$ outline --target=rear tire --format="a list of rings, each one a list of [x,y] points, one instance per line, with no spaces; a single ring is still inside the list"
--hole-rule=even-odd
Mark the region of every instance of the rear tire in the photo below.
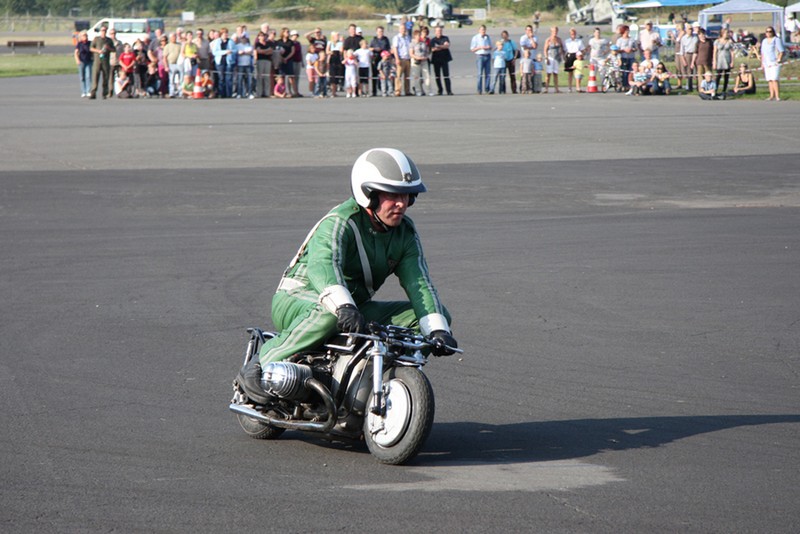
[[[284,433],[285,428],[275,427],[252,418],[241,414],[237,414],[237,418],[241,427],[248,436],[255,439],[265,439],[270,440],[279,438]]]
[[[387,370],[384,374],[384,383],[390,387],[387,399],[387,414],[383,417],[368,413],[364,421],[364,438],[371,453],[381,464],[400,465],[412,459],[419,453],[429,434],[434,420],[435,406],[432,388],[427,378],[420,369],[409,367],[400,367]]]

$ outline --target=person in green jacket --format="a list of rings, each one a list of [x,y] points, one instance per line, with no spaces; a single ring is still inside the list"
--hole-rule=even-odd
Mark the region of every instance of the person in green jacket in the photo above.
[[[434,355],[450,355],[457,346],[450,329],[450,315],[441,303],[430,277],[416,228],[405,212],[415,201],[418,194],[426,191],[419,170],[411,159],[401,151],[389,148],[375,148],[365,152],[356,160],[351,173],[352,197],[334,208],[313,227],[285,271],[272,301],[272,320],[279,334],[263,344],[258,358],[253,358],[240,371],[239,381],[248,396],[256,402],[267,403],[271,398],[261,385],[261,365],[285,359],[294,354],[320,345],[337,332],[350,333],[363,331],[366,323],[372,321],[417,329],[434,340]],[[376,301],[371,298],[391,274],[396,275],[409,301]]]

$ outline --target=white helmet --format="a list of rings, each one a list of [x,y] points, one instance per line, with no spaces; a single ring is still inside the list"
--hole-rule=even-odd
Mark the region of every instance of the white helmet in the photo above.
[[[427,190],[423,183],[418,169],[412,160],[400,150],[389,148],[374,148],[364,152],[356,161],[351,172],[351,187],[353,195],[360,206],[373,209],[377,206],[377,191],[393,193],[409,194],[409,206],[413,204],[417,194]]]

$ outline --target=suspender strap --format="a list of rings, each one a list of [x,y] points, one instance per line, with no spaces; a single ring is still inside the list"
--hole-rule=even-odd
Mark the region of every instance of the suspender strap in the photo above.
[[[371,298],[374,295],[373,282],[370,265],[361,237],[358,227],[352,219],[348,219],[348,223],[353,231],[360,258],[365,284]]]
[[[374,296],[373,281],[369,261],[363,243],[360,232],[356,224],[352,219],[348,219],[348,224],[352,229],[355,239],[362,267],[365,284],[370,296]],[[298,250],[296,254],[284,272],[284,278],[281,283],[283,286],[283,281],[288,273],[297,263],[305,251],[307,246],[315,232],[325,219],[334,216],[334,214],[328,214],[317,222],[308,234]]]

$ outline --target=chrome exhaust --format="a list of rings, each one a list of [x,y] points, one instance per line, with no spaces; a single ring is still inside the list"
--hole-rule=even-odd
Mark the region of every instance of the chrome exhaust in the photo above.
[[[229,404],[229,409],[235,413],[249,417],[266,424],[281,428],[303,431],[328,432],[334,427],[337,421],[337,411],[332,396],[326,387],[317,380],[313,378],[309,378],[304,382],[307,388],[316,392],[324,402],[327,412],[328,417],[326,421],[322,422],[300,421],[291,421],[272,417],[248,406],[235,403]]]

